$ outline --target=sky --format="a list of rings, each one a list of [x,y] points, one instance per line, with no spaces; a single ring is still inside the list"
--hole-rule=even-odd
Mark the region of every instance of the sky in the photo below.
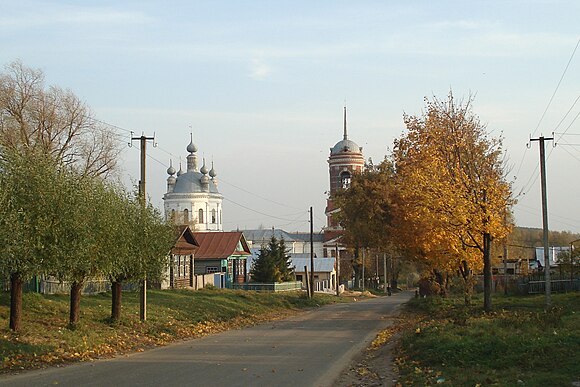
[[[503,136],[510,176],[517,201],[514,210],[517,226],[542,227],[538,142],[529,142],[529,138],[555,137],[546,145],[549,229],[580,232],[580,182],[578,175],[580,160],[580,97],[579,1],[566,1],[300,1],[61,1],[0,0],[0,66],[18,60],[45,73],[46,83],[71,90],[87,104],[98,119],[108,124],[121,136],[122,146],[120,178],[129,188],[139,180],[139,146],[127,147],[131,134],[155,136],[157,148],[149,144],[147,163],[147,192],[155,206],[162,208],[169,162],[184,164],[191,132],[205,162],[213,162],[224,199],[223,230],[277,227],[290,231],[309,231],[308,210],[312,205],[315,231],[325,225],[324,209],[329,182],[327,161],[330,148],[342,138],[343,106],[348,105],[348,137],[362,147],[365,158],[380,162],[390,151],[394,140],[404,133],[403,114],[422,115],[426,97],[445,99],[451,90],[456,98],[474,97],[473,110],[493,136]]]

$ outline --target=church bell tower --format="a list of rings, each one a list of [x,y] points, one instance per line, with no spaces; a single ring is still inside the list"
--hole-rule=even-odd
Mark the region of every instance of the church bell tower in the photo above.
[[[329,256],[334,255],[334,247],[337,243],[340,244],[339,238],[342,233],[342,229],[332,215],[340,210],[335,208],[333,202],[333,196],[338,189],[349,187],[353,174],[362,172],[364,165],[364,157],[361,148],[356,143],[348,138],[347,125],[347,109],[345,105],[344,110],[343,139],[335,144],[330,150],[330,155],[328,159],[330,186],[325,213],[327,218],[327,224],[324,230],[324,256]],[[328,253],[332,251],[332,255]]]

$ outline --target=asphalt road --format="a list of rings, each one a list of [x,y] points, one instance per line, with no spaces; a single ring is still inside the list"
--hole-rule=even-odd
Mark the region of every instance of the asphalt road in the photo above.
[[[412,297],[411,291],[387,297],[383,297],[350,303],[329,305],[303,313],[288,319],[263,324],[245,329],[230,331],[122,357],[56,368],[27,372],[17,375],[0,377],[0,385],[23,386],[241,386],[331,386],[356,355],[369,345],[379,331],[390,324],[390,317],[400,305]]]

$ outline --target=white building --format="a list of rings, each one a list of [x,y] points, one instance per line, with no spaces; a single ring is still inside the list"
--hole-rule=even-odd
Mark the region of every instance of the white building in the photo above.
[[[289,232],[279,229],[256,229],[252,230],[242,230],[243,233],[251,249],[258,249],[268,244],[273,236],[278,240],[284,240],[285,245],[290,254],[310,254],[310,234],[306,232]],[[324,234],[320,233],[313,234],[313,239],[314,257],[323,257],[323,250]]]
[[[187,169],[184,173],[181,168],[176,172],[172,165],[166,170],[169,175],[167,179],[167,192],[163,196],[166,220],[172,218],[177,225],[189,225],[195,231],[223,231],[222,220],[222,208],[223,196],[218,192],[217,175],[212,164],[209,171],[204,158],[202,166],[198,170],[197,146],[193,143],[193,135],[190,143],[186,149],[188,153],[187,160]]]

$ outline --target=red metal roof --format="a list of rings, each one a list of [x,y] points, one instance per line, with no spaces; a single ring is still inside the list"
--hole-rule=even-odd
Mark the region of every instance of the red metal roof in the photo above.
[[[194,232],[195,238],[199,244],[199,247],[195,254],[195,259],[224,259],[234,255],[252,255],[242,232]],[[242,250],[238,250],[238,244],[241,243]]]

